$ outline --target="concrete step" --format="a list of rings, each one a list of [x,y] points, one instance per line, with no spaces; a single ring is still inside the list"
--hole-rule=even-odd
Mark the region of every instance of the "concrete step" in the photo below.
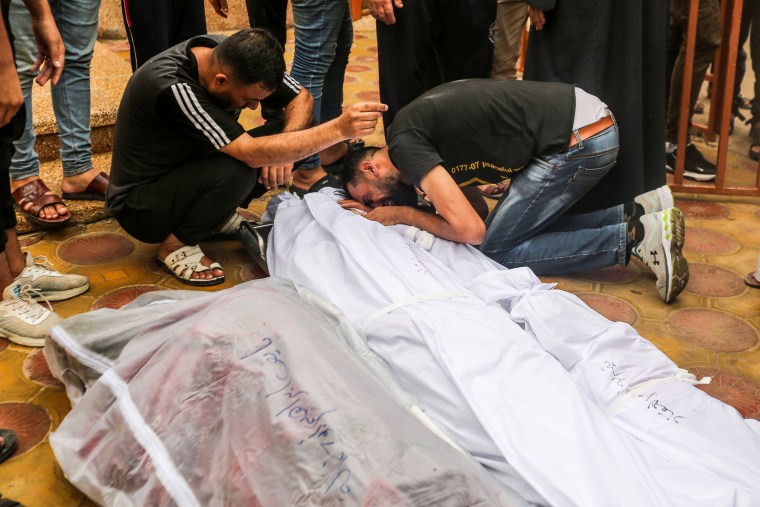
[[[207,28],[208,32],[218,32],[236,30],[247,28],[249,24],[245,0],[227,0],[229,12],[226,19],[216,14],[208,1],[203,0],[205,5]],[[99,15],[99,39],[126,39],[120,0],[102,0]],[[288,20],[292,19],[290,12],[290,5],[288,5]]]
[[[91,137],[93,153],[111,152],[113,128],[119,103],[127,82],[132,73],[128,58],[119,55],[111,49],[112,43],[96,42],[91,69]],[[33,108],[34,125],[37,136],[36,149],[42,162],[59,159],[60,143],[58,137],[58,127],[52,107],[50,86],[41,87],[33,85]]]
[[[103,0],[99,14],[99,40],[96,44],[91,69],[91,140],[93,153],[111,152],[114,121],[122,93],[131,74],[131,67],[129,63],[129,48],[126,42],[120,0]],[[35,146],[41,161],[50,161],[59,158],[60,144],[58,138],[58,128],[52,109],[49,86],[42,87],[34,86],[33,93],[33,108],[35,131],[38,137]],[[208,28],[210,32],[229,31],[247,27],[248,23],[247,12],[244,0],[230,0],[228,4],[230,11],[228,18],[222,18],[214,13],[209,3],[205,2]]]

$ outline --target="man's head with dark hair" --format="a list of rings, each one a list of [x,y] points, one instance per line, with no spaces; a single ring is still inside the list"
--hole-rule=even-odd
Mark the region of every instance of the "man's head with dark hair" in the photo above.
[[[239,31],[225,39],[214,49],[213,57],[217,63],[228,70],[232,78],[242,85],[260,84],[269,91],[273,91],[281,84],[285,70],[285,63],[282,46],[268,31],[261,29],[247,29]]]
[[[220,103],[228,109],[257,108],[259,102],[268,96],[281,85],[285,69],[285,64],[282,47],[270,33],[261,29],[246,29],[229,36],[213,49],[210,60],[210,73],[207,91]]]
[[[383,206],[416,206],[417,196],[414,186],[409,183],[392,163],[388,155],[387,147],[368,146],[350,151],[344,159],[344,178],[346,185],[346,189],[353,199],[371,208]]]

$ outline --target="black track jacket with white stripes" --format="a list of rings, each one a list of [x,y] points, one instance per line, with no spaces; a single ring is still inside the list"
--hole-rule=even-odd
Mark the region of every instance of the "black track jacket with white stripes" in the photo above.
[[[190,48],[199,46],[216,47],[225,36],[205,35],[192,38],[157,55],[140,67],[129,80],[118,110],[115,128],[111,172],[106,205],[113,212],[120,210],[126,194],[135,186],[153,181],[188,162],[215,153],[245,132],[237,120],[239,113],[226,110],[212,99],[199,82],[197,62]],[[282,86],[261,103],[276,107],[284,107],[297,96],[301,88],[293,78],[285,74]]]

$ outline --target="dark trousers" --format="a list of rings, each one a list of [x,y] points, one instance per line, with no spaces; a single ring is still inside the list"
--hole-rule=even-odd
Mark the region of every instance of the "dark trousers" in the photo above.
[[[260,28],[269,31],[278,41],[284,48],[286,41],[286,13],[288,0],[245,0],[249,21],[251,28]],[[282,109],[274,108],[262,103],[261,115],[266,121],[279,120],[284,118]]]
[[[286,22],[287,0],[245,0],[249,21],[251,28],[261,28],[270,32],[280,43],[284,48],[286,41]]]
[[[190,161],[154,181],[137,186],[129,192],[122,208],[114,215],[124,230],[138,240],[147,243],[161,243],[172,233],[185,245],[195,245],[217,231],[238,207],[247,207],[252,198],[262,195],[268,190],[258,182],[259,171],[227,155],[218,152],[211,155]],[[248,132],[254,137],[271,135],[282,131],[282,122],[270,122]]]
[[[9,170],[14,150],[13,142],[21,136],[23,132],[26,119],[25,108],[23,104],[21,108],[11,121],[0,129],[0,245],[0,252],[4,252],[7,241],[7,237],[5,230],[15,227],[17,222],[14,207],[14,201],[11,195],[10,184]]]
[[[492,0],[416,0],[403,3],[405,7],[395,10],[396,23],[389,26],[377,21],[378,58],[380,99],[390,107],[382,116],[386,128],[391,124],[398,111],[427,90],[439,84],[465,78],[489,78],[493,52],[493,45],[489,39],[489,29],[496,17],[496,2]]]
[[[668,37],[668,66],[670,81],[667,112],[665,141],[677,143],[679,114],[680,116],[686,46],[686,31],[689,13],[689,0],[671,0],[671,13]],[[693,111],[709,65],[712,63],[721,40],[720,9],[719,0],[701,0],[699,3],[692,83],[689,105],[688,126],[690,130]],[[687,143],[689,137],[687,133]]]
[[[206,26],[204,0],[122,0],[122,10],[127,36],[130,46],[131,63],[133,72],[151,58],[169,48],[194,36],[206,34]]]
[[[145,243],[161,243],[172,233],[184,244],[195,245],[218,230],[223,223],[230,217],[237,207],[250,193],[256,182],[258,171],[233,158],[221,153],[217,153],[210,156],[192,161],[179,167],[155,181],[138,186],[129,192],[123,207],[115,216],[120,225],[133,237]]]
[[[754,76],[754,97],[751,104],[753,121],[760,121],[760,0],[745,0],[743,5],[739,36],[739,53],[737,56],[737,61],[736,78],[734,90],[734,98],[738,97],[741,87],[741,83],[744,77],[746,69],[746,54],[743,47],[749,38],[750,52],[752,59],[752,68]],[[741,105],[735,100],[734,106]]]
[[[14,150],[13,142],[21,136],[25,127],[26,119],[25,107],[22,103],[21,108],[8,124],[0,128],[0,252],[4,252],[8,238],[4,230],[16,227],[16,217],[13,205],[14,201],[11,194],[9,170]],[[0,9],[12,51],[14,40],[9,21],[9,14],[10,0],[0,0]]]

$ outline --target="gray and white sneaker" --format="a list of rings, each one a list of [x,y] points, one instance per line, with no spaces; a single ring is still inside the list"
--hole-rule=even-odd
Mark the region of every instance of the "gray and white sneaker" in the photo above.
[[[682,254],[682,248],[679,244],[676,237],[679,231],[684,231],[683,216],[679,208],[671,208],[658,212],[652,213],[642,216],[640,220],[644,228],[644,239],[632,249],[632,254],[648,266],[657,277],[656,285],[660,296],[666,303],[673,302],[685,287],[689,278],[689,270],[688,263]]]
[[[43,256],[34,257],[24,252],[26,265],[22,271],[15,279],[14,283],[8,286],[3,292],[3,299],[7,300],[20,297],[19,289],[27,285],[30,287],[29,296],[35,299],[45,299],[49,301],[60,301],[74,297],[87,291],[89,287],[88,277],[74,274],[63,274],[45,264],[48,260]]]
[[[634,202],[642,206],[644,214],[648,214],[660,211],[674,207],[674,199],[671,191],[668,185],[664,185],[658,188],[640,195],[634,198]]]
[[[674,199],[671,191],[668,185],[664,185],[658,188],[640,195],[634,198],[634,202],[642,206],[644,214],[648,214],[657,212],[674,207]],[[679,248],[683,248],[685,240],[685,226],[683,220],[679,220],[676,225],[674,234],[676,243],[678,244]]]
[[[42,347],[52,327],[62,320],[58,315],[37,303],[31,298],[29,286],[24,286],[19,291],[21,297],[0,301],[0,336],[6,337],[16,344],[31,347]]]

